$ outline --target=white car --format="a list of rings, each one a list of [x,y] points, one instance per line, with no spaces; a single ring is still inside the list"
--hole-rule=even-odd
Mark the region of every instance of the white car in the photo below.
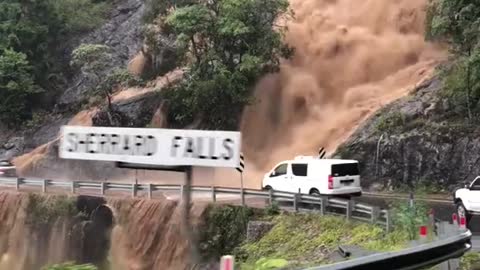
[[[0,177],[17,177],[16,168],[10,161],[6,160],[0,160]]]
[[[470,220],[473,215],[480,215],[480,176],[477,176],[471,183],[467,184],[463,188],[455,190],[453,198],[456,205],[458,217],[462,217],[462,216],[466,218],[466,223],[468,224]]]
[[[267,190],[271,189],[280,191],[316,195],[338,195],[361,196],[362,190],[360,183],[359,162],[355,160],[331,159],[321,159],[317,157],[311,157],[299,156],[293,160],[289,160],[278,163],[273,169],[264,176],[262,183],[262,189]]]

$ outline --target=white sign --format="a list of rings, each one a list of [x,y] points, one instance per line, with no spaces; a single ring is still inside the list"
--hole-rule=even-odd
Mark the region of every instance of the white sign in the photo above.
[[[81,126],[63,126],[59,152],[60,157],[66,159],[95,160],[110,161],[169,166],[185,166],[189,165],[196,166],[221,167],[237,167],[239,163],[241,136],[240,132],[222,131],[187,130],[140,128],[85,127]]]

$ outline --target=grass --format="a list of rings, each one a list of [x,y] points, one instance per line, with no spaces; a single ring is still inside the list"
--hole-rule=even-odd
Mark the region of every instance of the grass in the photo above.
[[[476,270],[480,269],[480,253],[476,252],[467,252],[460,260],[460,270]]]
[[[442,186],[437,185],[439,184],[431,184],[435,181],[429,181],[431,180],[421,178],[421,179],[417,180],[413,189],[415,195],[422,197],[422,196],[425,197],[429,195],[445,194],[449,194],[449,192]],[[406,194],[410,194],[411,190],[411,187],[407,185],[403,184],[396,188],[394,190],[396,194],[401,193]]]
[[[471,251],[466,253],[460,258],[460,262],[458,270],[480,270],[480,253]],[[439,265],[438,265],[428,268],[428,270],[439,270],[441,269]]]
[[[374,225],[348,221],[341,217],[327,216],[320,216],[316,214],[300,214],[284,213],[272,219],[275,224],[271,231],[258,241],[253,243],[245,243],[236,250],[236,255],[240,263],[241,269],[249,269],[260,260],[271,259],[282,259],[287,260],[289,266],[311,266],[330,262],[329,256],[336,251],[339,244],[346,245],[355,245],[368,250],[377,251],[388,251],[399,250],[405,247],[408,242],[408,233],[398,231],[390,233],[385,233],[381,227]]]

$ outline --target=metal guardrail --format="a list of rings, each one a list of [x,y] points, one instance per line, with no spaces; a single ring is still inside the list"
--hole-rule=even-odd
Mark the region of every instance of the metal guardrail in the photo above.
[[[400,251],[379,253],[355,258],[355,253],[347,261],[305,269],[310,270],[375,269],[386,269],[395,270],[418,269],[438,264],[443,262],[444,269],[449,269],[448,260],[460,257],[471,248],[470,241],[472,235],[470,231],[444,222],[437,222],[438,233],[433,242],[418,242],[410,247]],[[217,195],[227,194],[238,195],[242,198],[242,202],[246,203],[245,197],[252,197],[265,199],[270,204],[274,202],[289,203],[293,211],[305,210],[310,211],[317,211],[321,214],[331,213],[332,214],[345,215],[347,219],[356,219],[385,226],[387,231],[391,229],[391,222],[388,210],[355,202],[356,201],[285,192],[230,188],[222,187],[193,186],[190,191],[209,193],[213,202],[217,201]],[[184,191],[183,185],[132,184],[119,183],[74,181],[70,182],[52,180],[13,178],[0,178],[0,185],[20,190],[27,187],[40,188],[42,192],[47,192],[51,188],[60,188],[73,194],[77,194],[83,191],[96,191],[98,196],[104,196],[109,191],[129,192],[132,197],[137,197],[141,192],[146,193],[147,197],[152,199],[155,192],[178,192],[181,199]]]
[[[217,202],[217,195],[237,195],[242,199],[242,203],[248,204],[245,199],[248,198],[256,198],[265,199],[268,204],[276,202],[280,204],[287,204],[292,211],[317,211],[322,215],[327,214],[342,215],[349,219],[354,219],[383,226],[389,232],[391,228],[391,220],[388,210],[377,207],[355,202],[354,200],[347,200],[321,196],[315,196],[297,193],[283,192],[271,190],[266,191],[251,189],[244,189],[213,186],[191,186],[191,192],[209,193],[213,202]],[[83,191],[95,191],[99,193],[94,195],[104,196],[108,191],[117,192],[126,192],[130,193],[132,197],[137,197],[141,193],[146,194],[149,199],[153,198],[153,192],[178,192],[181,198],[183,197],[184,185],[143,184],[112,183],[108,182],[67,181],[61,181],[42,179],[10,178],[0,178],[0,186],[12,187],[19,191],[24,187],[40,187],[42,192],[47,192],[49,188],[61,188],[73,194]]]
[[[432,242],[420,241],[415,243],[410,247],[399,251],[378,253],[353,259],[346,261],[323,266],[309,268],[303,270],[340,270],[347,269],[351,270],[362,269],[387,269],[391,270],[422,269],[440,264],[440,269],[446,269],[448,270],[457,269],[458,265],[458,260],[455,266],[449,267],[453,264],[447,260],[456,259],[460,257],[466,252],[471,249],[470,241],[472,234],[469,230],[460,228],[447,222],[441,222],[438,226],[440,227],[440,231]]]

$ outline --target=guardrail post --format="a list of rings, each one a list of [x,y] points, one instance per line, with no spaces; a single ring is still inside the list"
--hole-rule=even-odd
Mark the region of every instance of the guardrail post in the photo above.
[[[352,214],[354,205],[354,201],[350,200],[347,203],[346,216],[347,220],[350,220],[352,218]]]
[[[245,198],[243,186],[241,188],[241,200],[242,206],[245,206]]]
[[[47,192],[47,188],[48,182],[50,180],[44,179],[42,183],[42,192],[45,193]]]
[[[212,186],[212,201],[215,202],[216,202],[216,199],[215,186]]]
[[[273,203],[273,190],[271,189],[269,189],[269,204],[272,205]]]
[[[293,196],[293,207],[295,212],[298,212],[298,206],[299,194],[296,194],[296,192]]]
[[[392,227],[392,222],[390,214],[390,211],[388,210],[387,209],[385,213],[386,225],[386,231],[387,233],[391,231]]]
[[[20,188],[21,178],[17,178],[16,181],[16,190],[18,191]]]
[[[179,199],[180,202],[183,201],[184,187],[184,185],[180,185],[180,201]]]
[[[371,223],[374,224],[376,223],[380,212],[380,208],[375,206],[372,207],[371,218]]]
[[[105,195],[106,187],[106,183],[105,182],[101,182],[101,195]]]
[[[133,183],[132,186],[132,194],[131,194],[134,199],[137,195],[137,184]]]
[[[152,199],[152,194],[153,186],[150,182],[148,185],[148,199]]]
[[[325,215],[326,213],[326,208],[328,204],[328,199],[326,197],[322,196],[323,197],[320,197],[321,204],[320,207],[320,211],[321,215]]]
[[[76,183],[77,182],[73,181],[72,180],[70,190],[72,194],[75,194],[75,191]]]

